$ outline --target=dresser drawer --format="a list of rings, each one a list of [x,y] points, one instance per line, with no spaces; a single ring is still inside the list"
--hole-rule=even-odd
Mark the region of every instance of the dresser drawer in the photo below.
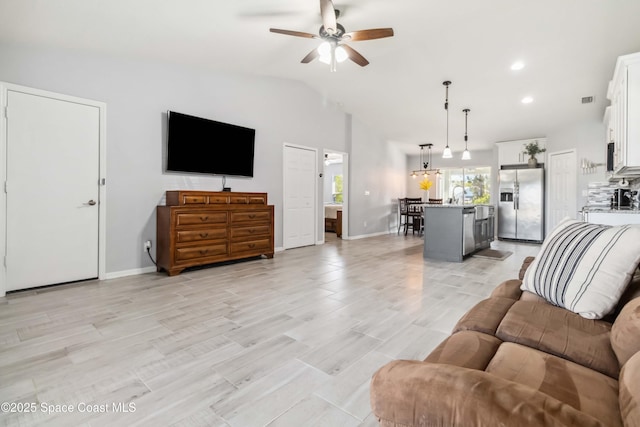
[[[258,225],[256,226],[245,226],[241,227],[237,226],[231,228],[230,233],[230,238],[236,238],[254,236],[260,236],[264,235],[269,236],[271,232],[271,228],[270,225]]]
[[[229,200],[228,201],[228,196],[209,196],[208,199],[209,204],[227,204]]]
[[[271,241],[268,237],[263,239],[257,239],[244,242],[232,242],[230,250],[231,254],[235,254],[245,252],[255,252],[260,253],[263,251],[267,251],[271,250]]]
[[[229,201],[232,204],[247,204],[248,200],[247,196],[230,196]]]
[[[176,242],[179,243],[191,242],[207,240],[223,239],[227,238],[227,228],[205,228],[207,229],[191,230],[187,230],[177,231],[176,236],[177,234]]]
[[[254,222],[270,222],[271,218],[271,212],[268,210],[257,210],[255,211],[245,211],[231,212],[231,223]]]
[[[225,241],[217,244],[204,245],[193,247],[187,247],[177,248],[175,254],[176,262],[194,260],[194,259],[218,256],[223,256],[227,255],[227,245]]]
[[[184,205],[197,204],[204,204],[207,202],[207,198],[204,196],[183,196],[183,203]]]
[[[266,205],[266,197],[260,196],[252,196],[248,198],[248,203],[251,204],[261,204]]]
[[[195,212],[189,213],[176,213],[176,225],[179,226],[191,225],[208,224],[227,224],[227,212],[209,211],[201,211],[196,213]]]

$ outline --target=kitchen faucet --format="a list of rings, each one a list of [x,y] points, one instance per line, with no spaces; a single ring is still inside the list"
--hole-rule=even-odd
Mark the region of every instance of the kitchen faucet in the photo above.
[[[461,199],[464,195],[464,189],[462,186],[458,185],[457,185],[453,187],[452,192],[452,199],[455,205],[460,204],[461,200]],[[456,198],[456,190],[459,189],[460,189],[459,195]]]

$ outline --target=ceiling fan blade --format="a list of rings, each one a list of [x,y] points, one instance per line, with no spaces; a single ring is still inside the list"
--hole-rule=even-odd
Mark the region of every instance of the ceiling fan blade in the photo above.
[[[369,61],[365,58],[358,52],[356,50],[345,44],[343,44],[339,46],[343,47],[347,54],[349,58],[350,59],[354,62],[363,67],[369,64]]]
[[[376,39],[394,36],[394,32],[392,28],[379,28],[375,29],[362,30],[345,33],[342,37],[342,39],[352,41],[360,41]]]
[[[324,29],[328,34],[335,34],[337,30],[337,26],[336,15],[335,9],[331,0],[320,0],[320,6],[322,18]]]
[[[287,35],[299,37],[310,38],[319,38],[319,36],[309,33],[296,31],[279,29],[274,28],[270,28],[270,32]]]
[[[317,48],[315,48],[307,54],[301,61],[301,63],[308,63],[312,61],[319,56],[319,54]]]

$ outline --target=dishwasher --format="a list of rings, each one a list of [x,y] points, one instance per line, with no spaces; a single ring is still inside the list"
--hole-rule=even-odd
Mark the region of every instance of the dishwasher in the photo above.
[[[471,253],[475,250],[475,238],[474,234],[475,222],[475,210],[472,206],[471,208],[463,208],[463,236],[462,255],[465,256]]]

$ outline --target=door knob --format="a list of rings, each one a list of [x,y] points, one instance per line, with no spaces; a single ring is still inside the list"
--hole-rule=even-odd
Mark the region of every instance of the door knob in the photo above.
[[[89,200],[87,204],[91,206],[96,205],[97,202],[93,200]]]

